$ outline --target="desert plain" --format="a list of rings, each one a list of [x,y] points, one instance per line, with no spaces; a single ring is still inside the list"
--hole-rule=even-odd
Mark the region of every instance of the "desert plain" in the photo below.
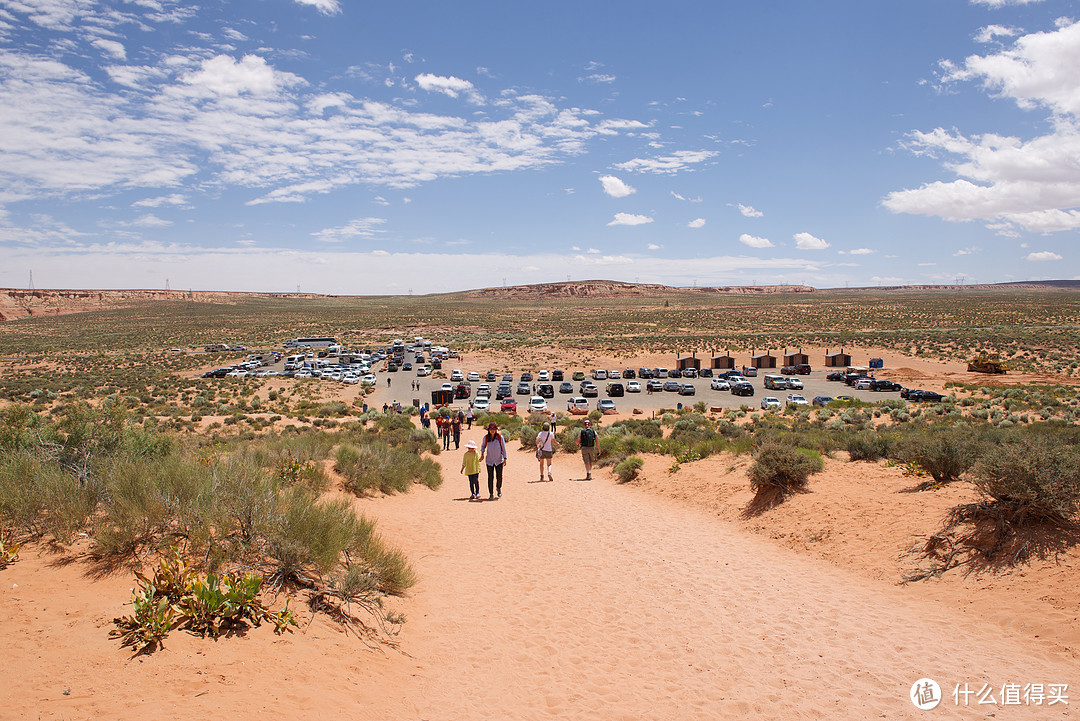
[[[1066,284],[1007,287],[722,293],[593,283],[414,298],[333,298],[119,294],[115,299],[9,296],[0,333],[1,532],[18,557],[0,568],[0,657],[5,658],[0,719],[354,718],[359,719],[663,719],[1070,718],[1080,698],[1080,555],[1073,526],[1041,524],[1033,537],[995,550],[962,524],[947,526],[951,512],[988,501],[977,458],[940,483],[910,454],[917,441],[959,437],[988,455],[997,447],[1024,444],[1074,451],[1078,441],[1080,292]],[[262,592],[268,608],[290,601],[297,625],[279,634],[270,623],[240,625],[214,639],[178,629],[138,654],[109,635],[116,619],[130,613],[136,571],[148,574],[176,546],[199,572],[281,570],[280,557],[258,545],[229,556],[227,534],[198,536],[195,522],[161,514],[153,532],[119,543],[118,518],[138,526],[150,505],[120,516],[103,492],[78,524],[48,524],[16,502],[27,457],[74,474],[62,451],[72,441],[78,407],[144,443],[187,449],[208,468],[224,458],[244,457],[269,478],[283,475],[282,453],[307,470],[311,492],[375,523],[380,540],[408,560],[412,581],[378,597],[375,615],[344,604],[320,608],[308,602],[315,590],[330,590],[347,559],[316,574],[314,563]],[[203,379],[202,372],[245,358],[248,352],[205,353],[209,342],[278,349],[288,337],[333,335],[350,347],[378,347],[420,335],[459,350],[464,357],[443,366],[486,372],[673,366],[677,355],[803,351],[812,357],[814,387],[832,389],[820,364],[826,352],[845,348],[857,366],[881,357],[879,377],[944,394],[942,404],[907,403],[892,394],[861,393],[841,406],[764,413],[755,397],[738,400],[698,379],[698,396],[658,394],[618,398],[618,414],[600,417],[602,462],[589,481],[572,443],[572,424],[557,396],[551,403],[564,425],[551,481],[539,481],[531,441],[541,418],[492,416],[507,432],[509,453],[501,499],[472,501],[460,469],[465,441],[482,439],[478,422],[448,452],[422,436],[416,416],[382,417],[382,404],[425,399],[444,379],[383,372],[369,390],[324,380],[274,377]],[[804,487],[765,507],[754,507],[753,466],[766,440],[778,441],[820,464]],[[341,449],[355,445],[363,453],[405,453],[430,463],[404,489],[365,484],[370,469]],[[909,697],[920,678],[938,682],[939,705],[924,712]],[[1006,375],[972,373],[966,360],[993,353],[1010,366]],[[116,467],[86,462],[77,481],[87,484]],[[935,536],[960,550],[950,557],[925,553]],[[384,611],[405,616],[402,624],[379,625]]]

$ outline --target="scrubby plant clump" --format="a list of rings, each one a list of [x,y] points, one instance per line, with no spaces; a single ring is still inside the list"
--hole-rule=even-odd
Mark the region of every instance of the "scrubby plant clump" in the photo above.
[[[1044,438],[1026,443],[1007,443],[991,450],[979,459],[972,472],[974,485],[993,505],[1003,521],[1014,527],[1041,523],[1048,523],[1061,526],[1074,525],[1080,512],[1080,454],[1076,447],[1061,445]]]
[[[620,482],[625,483],[633,480],[636,478],[644,464],[643,460],[639,457],[635,456],[631,456],[626,458],[616,465],[613,470]]]
[[[770,440],[762,444],[755,453],[753,462],[748,471],[752,489],[756,492],[777,488],[784,496],[805,490],[810,476],[823,470],[823,461],[819,454],[794,447],[779,440]]]

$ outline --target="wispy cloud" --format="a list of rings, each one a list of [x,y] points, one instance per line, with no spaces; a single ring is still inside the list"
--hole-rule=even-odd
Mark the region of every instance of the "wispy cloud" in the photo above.
[[[313,6],[321,13],[327,15],[332,15],[339,14],[341,11],[339,0],[293,0],[299,4]]]
[[[678,151],[669,155],[657,156],[650,158],[636,158],[614,165],[617,168],[631,172],[645,172],[657,174],[674,174],[691,169],[696,165],[704,162],[715,156],[717,152],[700,150],[701,151]]]
[[[310,234],[324,242],[335,243],[350,239],[361,238],[372,238],[378,233],[384,232],[378,226],[387,223],[386,219],[373,217],[355,219],[342,226],[324,229]]]
[[[738,203],[736,206],[741,214],[745,217],[752,218],[762,217],[764,213],[755,209],[751,206]]]
[[[693,228],[701,228],[705,226],[706,222],[705,218],[696,218],[688,223],[688,227]]]

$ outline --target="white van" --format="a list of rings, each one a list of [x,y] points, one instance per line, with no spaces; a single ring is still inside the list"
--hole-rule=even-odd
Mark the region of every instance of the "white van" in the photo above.
[[[655,371],[657,378],[668,378],[668,368],[657,368]]]
[[[606,370],[602,369],[594,369],[592,372],[592,376],[593,380],[607,380],[608,374]]]

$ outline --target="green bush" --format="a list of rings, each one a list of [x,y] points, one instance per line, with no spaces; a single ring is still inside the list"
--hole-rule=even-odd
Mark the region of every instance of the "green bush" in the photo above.
[[[916,463],[933,477],[935,483],[947,483],[956,480],[971,468],[978,458],[981,448],[981,443],[975,434],[966,428],[931,426],[901,436],[889,449],[890,456],[905,463]]]
[[[889,440],[885,435],[872,431],[861,431],[848,437],[846,448],[852,461],[874,461],[889,456]]]
[[[614,472],[619,481],[625,483],[630,481],[636,478],[644,463],[642,459],[636,456],[632,456],[624,459],[614,467]]]
[[[1074,447],[1062,445],[1047,438],[1038,438],[1020,443],[1008,443],[995,447],[978,460],[972,472],[973,482],[977,489],[992,501],[996,511],[1010,525],[1019,527],[1040,523],[1063,525],[1074,523],[1080,510],[1080,452]]]
[[[748,471],[751,487],[757,493],[772,491],[784,496],[805,490],[810,475],[823,470],[823,462],[820,455],[778,440],[769,440],[758,447]]]

